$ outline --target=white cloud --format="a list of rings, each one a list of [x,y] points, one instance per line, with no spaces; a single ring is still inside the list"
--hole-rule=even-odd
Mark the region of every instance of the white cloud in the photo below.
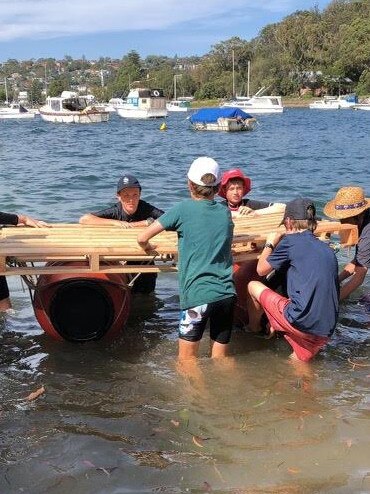
[[[185,23],[200,21],[204,24],[206,20],[219,23],[223,18],[227,22],[228,18],[233,18],[235,12],[243,13],[242,17],[248,18],[251,12],[255,13],[257,9],[255,0],[202,0],[198,2],[190,0],[37,0],[0,0],[0,41],[8,41],[22,38],[33,39],[42,39],[106,32],[125,32],[143,30],[164,30]],[[258,10],[263,11],[285,13],[300,7],[299,3],[308,7],[308,2],[304,0],[264,0]]]

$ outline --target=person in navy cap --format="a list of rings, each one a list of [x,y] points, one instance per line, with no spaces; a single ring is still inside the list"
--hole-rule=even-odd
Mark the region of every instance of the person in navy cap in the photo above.
[[[274,270],[287,269],[287,297],[280,295],[259,281],[249,281],[248,290],[251,297],[250,304],[248,308],[250,329],[256,332],[260,330],[261,314],[265,312],[270,324],[269,332],[281,332],[293,350],[291,358],[307,362],[325,345],[334,331],[338,316],[339,295],[338,264],[333,249],[324,242],[316,238],[313,233],[317,225],[315,206],[310,199],[299,198],[287,203],[282,223],[285,227],[285,233],[278,231],[268,236],[257,264],[257,271],[260,276],[266,276]]]
[[[119,226],[125,228],[139,227],[148,226],[165,212],[141,199],[141,185],[135,176],[127,173],[120,178],[117,185],[117,196],[118,202],[114,205],[96,212],[85,214],[79,219],[79,223],[89,225],[106,225]]]
[[[141,199],[141,186],[137,178],[131,174],[125,173],[119,180],[117,186],[117,203],[110,207],[92,213],[88,213],[84,215],[79,219],[79,223],[87,225],[105,225],[118,226],[124,228],[130,228],[148,226],[165,212],[160,209]],[[132,289],[132,293],[151,293],[155,288],[157,273],[149,273],[147,274],[141,274],[136,280]]]

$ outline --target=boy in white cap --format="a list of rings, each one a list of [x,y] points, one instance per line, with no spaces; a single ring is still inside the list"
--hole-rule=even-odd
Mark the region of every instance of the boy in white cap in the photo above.
[[[216,161],[208,157],[200,157],[193,161],[188,172],[188,186],[191,198],[183,201],[172,208],[138,235],[138,243],[147,252],[155,249],[148,241],[163,230],[176,231],[178,235],[180,300],[181,314],[179,330],[179,360],[187,360],[197,356],[201,339],[208,321],[210,322],[211,356],[215,358],[226,356],[231,335],[235,297],[235,291],[232,274],[232,263],[231,246],[233,235],[233,225],[230,211],[213,198],[218,191],[220,180],[220,170]]]

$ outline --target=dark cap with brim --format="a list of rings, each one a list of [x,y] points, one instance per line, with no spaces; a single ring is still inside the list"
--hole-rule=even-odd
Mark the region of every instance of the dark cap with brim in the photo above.
[[[286,218],[294,220],[307,220],[312,219],[316,220],[316,210],[313,201],[307,198],[297,198],[287,203],[283,219],[281,223],[282,225]],[[310,208],[312,212],[309,213]]]
[[[141,186],[139,182],[136,177],[130,174],[124,174],[119,180],[117,186],[117,193],[118,193],[125,189],[130,188],[137,188],[141,190]]]

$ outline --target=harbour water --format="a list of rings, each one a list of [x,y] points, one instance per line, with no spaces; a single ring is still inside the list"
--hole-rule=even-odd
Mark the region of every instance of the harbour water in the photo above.
[[[28,293],[17,277],[9,280],[14,311],[0,318],[0,493],[52,494],[200,493],[207,492],[235,494],[270,493],[286,494],[311,493],[339,494],[370,493],[369,431],[370,323],[370,276],[356,293],[341,306],[338,328],[331,342],[308,368],[294,367],[288,360],[289,350],[282,339],[265,341],[236,330],[232,342],[232,358],[223,367],[207,358],[209,341],[204,340],[197,374],[184,376],[176,368],[178,303],[176,274],[161,274],[155,298],[136,298],[128,325],[116,341],[76,344],[55,342],[43,333],[34,317]],[[202,154],[216,158],[223,170],[238,166],[253,179],[250,197],[283,202],[300,195],[314,198],[319,210],[341,185],[356,184],[364,187],[369,196],[370,112],[350,111],[315,112],[304,109],[289,109],[281,115],[261,116],[256,131],[232,134],[191,131],[183,115],[172,115],[167,121],[168,131],[159,131],[161,121],[128,121],[113,115],[109,123],[86,126],[48,124],[37,118],[30,122],[0,121],[0,211],[24,212],[49,222],[75,222],[83,214],[114,202],[116,182],[125,170],[139,176],[145,199],[165,210],[187,195],[185,174],[192,160]],[[44,385],[46,393],[29,403],[26,396]],[[351,254],[342,249],[337,256],[342,266]]]

